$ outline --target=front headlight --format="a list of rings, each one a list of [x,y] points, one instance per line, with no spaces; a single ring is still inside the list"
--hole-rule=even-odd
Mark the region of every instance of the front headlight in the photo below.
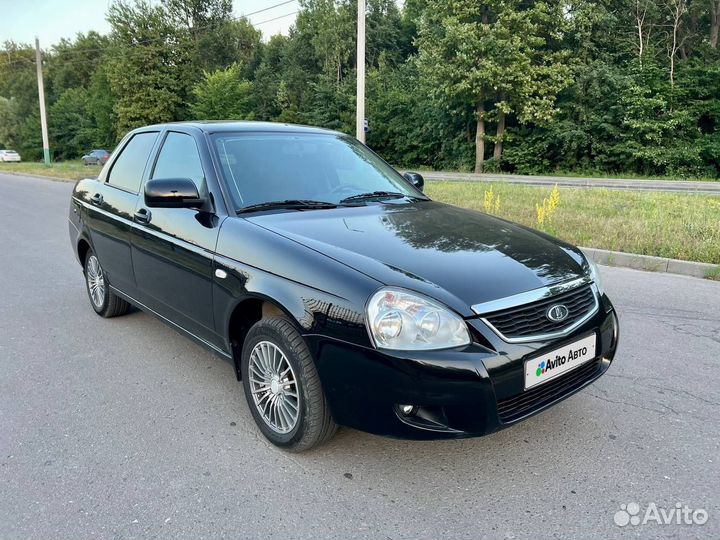
[[[603,285],[598,265],[589,257],[585,257],[589,265],[589,273],[595,284],[600,295],[602,295],[604,291]]]
[[[466,324],[460,317],[437,302],[421,295],[397,288],[383,288],[373,294],[367,305],[367,326],[377,348],[399,350],[429,350],[449,348],[467,345],[471,340]]]

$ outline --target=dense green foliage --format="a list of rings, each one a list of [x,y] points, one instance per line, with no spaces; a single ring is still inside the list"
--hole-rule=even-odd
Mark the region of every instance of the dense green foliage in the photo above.
[[[394,0],[367,0],[367,88],[368,144],[390,161],[399,165],[471,170],[529,172],[565,171],[720,177],[720,0],[580,0],[535,2],[523,0],[405,0],[401,9]],[[51,146],[55,158],[73,158],[94,147],[112,148],[127,130],[147,123],[197,118],[270,120],[314,124],[354,133],[356,0],[301,0],[301,8],[288,36],[274,36],[267,40],[244,18],[233,18],[230,0],[115,0],[106,14],[113,31],[106,37],[93,32],[58,43],[44,54]],[[6,42],[0,49],[0,146],[15,147],[29,160],[41,155],[34,52],[28,45]]]

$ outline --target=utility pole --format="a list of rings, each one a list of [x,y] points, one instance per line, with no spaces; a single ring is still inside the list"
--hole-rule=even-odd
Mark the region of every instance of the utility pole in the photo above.
[[[44,92],[44,87],[42,67],[42,56],[37,35],[35,39],[36,51],[36,63],[39,101],[41,122],[44,162],[46,166],[50,166],[50,157],[48,133],[46,114],[46,108]]]
[[[356,138],[363,143],[365,142],[365,30],[366,0],[358,0],[357,27],[357,79],[356,102]]]

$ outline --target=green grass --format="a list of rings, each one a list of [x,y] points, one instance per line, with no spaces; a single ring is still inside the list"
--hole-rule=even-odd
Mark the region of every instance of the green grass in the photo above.
[[[720,281],[720,266],[713,268],[706,273],[705,278],[711,280]]]
[[[7,172],[18,174],[25,174],[46,176],[63,180],[76,180],[87,177],[96,177],[101,170],[101,166],[85,166],[79,161],[53,162],[49,167],[44,165],[44,163],[31,162],[11,163],[0,163],[0,173]]]
[[[693,261],[720,264],[720,197],[686,194],[656,193],[622,191],[596,188],[590,189],[560,187],[560,203],[552,222],[544,227],[545,231],[573,244],[604,249]],[[550,195],[551,188],[515,185],[501,183],[429,182],[425,185],[427,194],[438,201],[482,211],[485,191],[491,189],[500,196],[499,216],[537,229],[536,205]]]

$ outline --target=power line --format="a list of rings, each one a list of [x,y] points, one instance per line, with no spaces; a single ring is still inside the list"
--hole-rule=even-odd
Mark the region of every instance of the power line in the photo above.
[[[300,13],[300,10],[298,10],[293,12],[283,15],[269,19],[255,23],[251,23],[255,26],[263,24],[277,20],[291,16]]]
[[[226,22],[237,21],[286,5],[299,1],[297,0],[287,0],[249,13],[231,17]],[[55,53],[61,55],[73,55],[86,54],[96,52],[104,52],[114,47],[110,46],[78,50],[59,51],[56,49]],[[299,10],[293,12],[254,23],[249,21],[253,26],[256,26],[294,15],[300,12]],[[143,45],[166,40],[165,36],[138,41],[133,45]],[[17,63],[25,62],[34,65],[34,61],[22,58],[17,59],[5,62],[0,62],[0,67]],[[202,30],[217,27],[214,25],[206,25],[202,26],[194,26],[191,30]],[[69,64],[74,62],[65,62]]]
[[[288,0],[277,4],[246,14],[241,15],[240,17],[249,17],[275,8],[278,7],[292,3],[296,2],[298,0]]]

